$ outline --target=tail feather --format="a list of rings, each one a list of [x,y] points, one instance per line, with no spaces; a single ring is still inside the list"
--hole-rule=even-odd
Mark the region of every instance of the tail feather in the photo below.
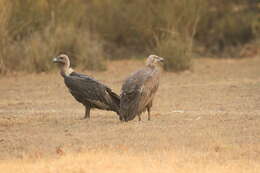
[[[129,93],[127,94],[123,94],[121,95],[120,112],[121,118],[122,116],[124,120],[127,121],[133,120],[139,113],[138,102],[139,104],[139,96],[134,93],[130,94]]]

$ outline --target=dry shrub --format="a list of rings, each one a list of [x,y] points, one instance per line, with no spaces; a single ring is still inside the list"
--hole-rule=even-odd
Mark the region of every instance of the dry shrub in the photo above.
[[[206,5],[205,1],[202,0],[198,1],[191,1],[187,0],[185,1],[168,1],[167,7],[169,12],[173,6],[179,10],[169,13],[165,13],[165,19],[167,19],[167,26],[160,35],[153,35],[156,41],[155,52],[161,56],[165,57],[164,69],[167,71],[179,71],[186,70],[190,68],[192,64],[192,58],[193,40],[197,30],[197,26],[200,18],[205,12],[204,8]]]
[[[251,17],[253,18],[252,27],[253,32],[254,36],[255,39],[260,40],[260,12],[258,15]]]
[[[46,28],[43,32],[37,32],[33,34],[27,39],[22,41],[18,44],[14,45],[14,52],[10,52],[11,59],[19,64],[16,68],[14,65],[15,70],[25,70],[31,72],[38,72],[49,71],[53,68],[52,61],[52,57],[56,56],[60,53],[65,53],[70,55],[73,66],[81,64],[81,67],[90,69],[91,70],[104,70],[105,68],[104,56],[102,48],[102,45],[90,36],[89,32],[83,31],[78,30],[75,26],[71,25],[58,25],[60,26]]]
[[[28,0],[23,1],[19,0],[12,2],[9,6],[13,10],[9,12],[9,16],[3,14],[8,13],[4,10],[0,12],[0,18],[3,18],[7,20],[1,20],[1,23],[6,22],[0,26],[0,30],[9,31],[11,32],[0,32],[6,36],[1,38],[1,44],[3,48],[0,55],[1,59],[0,60],[1,72],[6,71],[19,71],[38,72],[49,71],[54,67],[50,59],[60,53],[65,53],[71,56],[73,66],[78,65],[85,69],[96,70],[105,70],[105,63],[102,43],[94,33],[90,33],[88,27],[80,27],[81,17],[83,14],[85,7],[80,0],[73,1],[65,0],[60,1],[56,0],[53,1],[43,0],[38,1]],[[0,4],[1,5],[6,6],[6,4]]]
[[[212,0],[208,0],[208,5],[206,13],[207,15],[203,16],[200,21],[198,27],[199,25],[196,35],[196,40],[200,42],[207,50],[202,54],[208,53],[211,55],[216,55],[219,57],[239,57],[239,53],[241,48],[242,47],[256,38],[254,27],[258,19],[257,15],[259,12],[259,7],[257,7],[257,1],[237,0],[231,0],[229,1],[221,0],[217,2]]]
[[[90,17],[88,21],[94,30],[96,30],[107,43],[106,48],[110,54],[115,54],[111,57],[119,57],[134,56],[130,53],[123,50],[126,49],[135,53],[135,55],[142,54],[149,54],[152,52],[156,52],[161,56],[165,56],[167,60],[166,70],[175,71],[184,70],[190,68],[191,62],[192,41],[196,31],[198,21],[202,14],[204,14],[206,4],[206,0],[200,0],[196,1],[190,0],[185,0],[181,1],[177,0],[172,0],[158,1],[154,0],[134,1],[110,0],[106,0],[104,1],[95,1],[90,9]],[[178,38],[172,35],[172,31],[178,34]]]
[[[4,7],[6,8],[1,8],[0,13],[0,48],[1,46],[0,53],[0,73],[6,73],[8,69],[7,64],[6,66],[7,56],[7,46],[9,43],[10,42],[8,30],[8,23],[11,16],[11,5],[9,0],[1,0],[0,3],[0,7]]]
[[[73,65],[80,65],[84,68],[101,70],[105,68],[103,57],[105,56],[111,59],[115,59],[131,57],[137,57],[150,54],[155,51],[162,56],[166,56],[169,64],[165,66],[166,70],[181,70],[188,69],[191,63],[193,48],[193,40],[201,45],[200,50],[204,50],[203,55],[208,52],[217,54],[226,50],[233,52],[240,52],[232,47],[241,47],[245,44],[259,37],[259,16],[257,16],[259,8],[254,1],[240,0],[221,0],[217,2],[212,0],[163,0],[165,1],[153,0],[132,1],[128,0],[95,0],[91,1],[79,0],[18,0],[14,1],[0,0],[0,44],[1,48],[0,53],[0,73],[16,70],[29,71],[49,71],[52,67],[47,57],[51,57],[60,52],[68,53],[72,58]]]
[[[66,0],[36,0],[38,1],[32,0],[17,0],[11,2],[12,8],[12,14],[11,12],[12,17],[9,23],[9,30],[14,31],[13,38],[16,40],[20,40],[24,38],[29,37],[32,33],[42,31],[47,27],[52,26],[55,24],[72,24],[77,25],[81,22],[82,18],[85,14],[86,7],[84,1],[80,0],[72,0],[74,1]]]
[[[182,39],[181,38],[180,36],[172,36],[167,39],[160,41],[157,46],[156,51],[160,56],[164,57],[165,61],[163,66],[166,71],[181,71],[186,70],[190,68],[192,64],[192,54],[188,42],[189,44],[189,42]]]

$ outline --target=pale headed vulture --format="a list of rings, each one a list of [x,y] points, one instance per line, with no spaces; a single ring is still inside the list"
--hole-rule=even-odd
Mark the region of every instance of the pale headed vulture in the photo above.
[[[137,114],[140,122],[141,118],[141,113],[147,110],[148,114],[148,120],[150,120],[150,113],[153,102],[153,100],[159,86],[159,82],[161,70],[161,65],[164,59],[161,57],[154,55],[150,55],[146,61],[146,66],[130,75],[124,82],[121,90],[120,103],[120,112],[121,118],[125,121],[133,120]]]

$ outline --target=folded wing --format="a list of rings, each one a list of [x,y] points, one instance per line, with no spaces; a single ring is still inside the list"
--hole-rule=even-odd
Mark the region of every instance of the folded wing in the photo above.
[[[80,102],[85,105],[86,104],[90,104],[91,106],[92,107],[100,109],[109,110],[115,111],[115,112],[119,113],[119,109],[120,99],[118,95],[113,92],[110,88],[99,82],[85,75],[77,74],[75,73],[65,78],[64,79],[66,85],[69,89],[69,90],[76,100]]]

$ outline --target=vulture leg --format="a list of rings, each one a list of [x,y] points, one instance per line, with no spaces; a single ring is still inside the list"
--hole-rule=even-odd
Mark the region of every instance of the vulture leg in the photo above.
[[[138,114],[138,118],[140,122],[141,120],[141,114]]]
[[[119,119],[120,121],[124,121],[124,118],[123,117],[119,115]]]
[[[148,120],[150,120],[150,113],[151,107],[147,107],[148,116]]]
[[[150,119],[150,113],[152,105],[152,101],[147,105],[148,119],[149,121]]]
[[[89,119],[90,117],[90,106],[89,105],[85,105],[85,114],[84,119]]]

